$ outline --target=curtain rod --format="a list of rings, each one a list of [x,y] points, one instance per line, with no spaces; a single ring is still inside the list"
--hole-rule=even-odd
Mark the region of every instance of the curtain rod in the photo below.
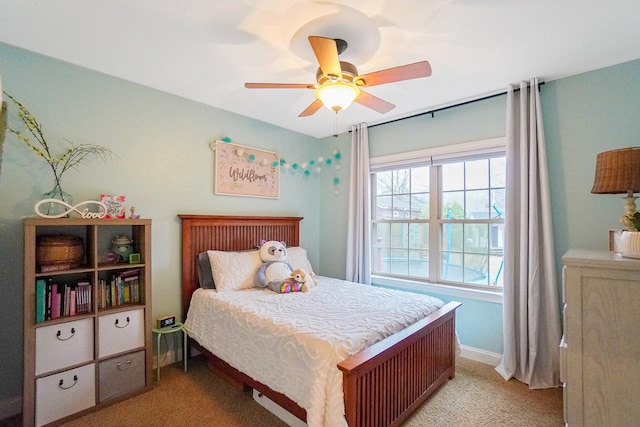
[[[392,123],[425,115],[431,115],[433,119],[436,112],[438,112],[457,107],[493,98],[500,96],[507,95],[506,89],[505,91],[472,99],[454,104],[419,113],[408,116],[390,120],[385,122],[377,123],[366,127],[370,128],[386,124]],[[545,84],[545,81],[539,83],[539,87]],[[519,88],[515,88],[514,91],[519,91]]]

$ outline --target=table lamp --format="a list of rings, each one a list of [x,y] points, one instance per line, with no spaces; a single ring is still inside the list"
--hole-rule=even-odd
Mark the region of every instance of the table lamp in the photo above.
[[[596,161],[596,169],[593,187],[590,193],[599,194],[626,194],[625,214],[620,219],[623,225],[627,228],[627,232],[623,233],[623,256],[631,255],[637,253],[640,258],[640,239],[638,239],[638,245],[635,249],[631,247],[625,248],[625,240],[628,247],[632,243],[629,235],[626,240],[624,236],[637,231],[629,219],[636,211],[636,197],[633,193],[640,192],[640,147],[630,147],[598,153]]]

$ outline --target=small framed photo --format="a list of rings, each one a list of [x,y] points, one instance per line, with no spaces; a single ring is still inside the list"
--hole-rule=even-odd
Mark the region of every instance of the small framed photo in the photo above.
[[[141,257],[140,253],[133,253],[129,255],[129,263],[132,264],[139,264],[141,259]]]
[[[616,253],[622,253],[621,239],[622,235],[625,231],[624,229],[609,229],[609,251]]]
[[[100,194],[100,201],[105,204],[107,208],[107,212],[104,218],[111,219],[117,218],[118,219],[125,219],[125,202],[126,196],[121,195],[117,196],[114,196],[106,194]]]

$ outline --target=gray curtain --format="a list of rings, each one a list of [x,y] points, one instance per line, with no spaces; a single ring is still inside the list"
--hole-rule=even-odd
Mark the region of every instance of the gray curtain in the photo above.
[[[506,379],[515,378],[527,384],[532,388],[547,388],[559,386],[559,345],[561,337],[559,302],[556,274],[547,163],[538,80],[533,78],[529,83],[522,82],[518,91],[510,86],[507,91],[507,177],[505,231],[504,307],[504,350],[502,359],[496,370]]]
[[[347,239],[346,280],[367,284],[371,284],[370,273],[370,232],[369,223],[371,218],[370,197],[369,145],[368,140],[368,129],[366,123],[352,126],[351,166],[349,192],[349,210]]]

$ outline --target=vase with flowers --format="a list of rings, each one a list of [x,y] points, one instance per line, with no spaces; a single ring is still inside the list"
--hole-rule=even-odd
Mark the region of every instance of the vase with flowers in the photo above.
[[[631,258],[640,258],[640,212],[636,211],[636,212],[624,215],[625,223],[629,228],[625,231],[624,231],[621,238],[622,254],[624,257]]]
[[[23,104],[4,91],[3,92],[12,102],[17,109],[17,113],[27,132],[7,126],[7,129],[28,146],[34,153],[48,164],[53,174],[54,184],[51,190],[43,194],[42,199],[54,199],[62,201],[70,205],[72,204],[72,196],[64,191],[60,182],[65,172],[82,164],[91,156],[95,156],[104,161],[111,158],[114,153],[106,147],[93,144],[74,144],[68,141],[68,147],[60,154],[55,154],[44,136],[42,126],[38,121]],[[47,203],[44,214],[55,215],[60,214],[66,210],[65,206],[57,203]]]

